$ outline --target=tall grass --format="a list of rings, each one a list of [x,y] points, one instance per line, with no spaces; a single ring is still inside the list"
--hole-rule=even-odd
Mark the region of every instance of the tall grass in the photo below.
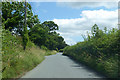
[[[2,50],[2,63],[3,61],[2,68],[2,78],[18,78],[22,76],[23,74],[32,69],[44,60],[44,56],[53,54],[57,53],[55,51],[43,50],[38,47],[33,43],[29,41],[28,45],[25,51],[23,49],[22,44],[22,40],[20,36],[12,35],[11,34],[9,31],[5,30],[3,30],[3,33],[2,38],[3,36],[2,45],[3,43]]]

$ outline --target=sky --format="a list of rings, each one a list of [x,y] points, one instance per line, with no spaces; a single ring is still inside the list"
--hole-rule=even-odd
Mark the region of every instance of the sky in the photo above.
[[[91,31],[91,27],[95,24],[97,24],[98,25],[100,29],[104,29],[104,27],[107,27],[108,29],[117,28],[118,26],[118,3],[116,2],[28,2],[31,4],[33,12],[36,15],[38,15],[38,17],[41,23],[45,21],[53,21],[59,26],[59,30],[57,31],[64,39],[67,44],[72,45],[77,44],[75,43],[80,42],[84,40],[82,36],[84,36],[86,37],[89,32],[89,35]]]

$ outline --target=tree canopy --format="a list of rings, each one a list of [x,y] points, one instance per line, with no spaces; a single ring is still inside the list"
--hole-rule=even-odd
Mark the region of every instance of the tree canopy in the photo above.
[[[7,29],[12,32],[13,30],[14,32],[15,33],[21,35],[22,35],[23,28],[24,26],[25,12],[25,3],[23,2],[2,2],[2,21],[5,26],[5,29]],[[37,15],[33,15],[32,9],[30,4],[28,2],[27,4],[27,8],[26,12],[27,16],[27,27],[29,28],[31,28],[35,25],[33,24],[40,23]]]
[[[27,2],[26,9],[26,25],[24,25],[25,23],[24,24],[25,18],[25,3],[23,2],[19,2],[15,1],[17,2],[2,2],[2,21],[5,29],[10,31],[10,32],[15,34],[13,35],[18,35],[22,37],[23,37],[23,46],[27,45],[27,41],[29,41],[29,40],[33,42],[40,47],[43,46],[44,46],[49,49],[52,50],[61,49],[65,47],[66,45],[67,47],[67,45],[64,40],[62,36],[61,36],[55,31],[58,30],[59,30],[59,28],[57,24],[52,21],[46,21],[42,23],[41,24],[38,18],[38,15],[33,15],[32,8],[30,4],[28,3]],[[27,36],[28,35],[30,36]]]

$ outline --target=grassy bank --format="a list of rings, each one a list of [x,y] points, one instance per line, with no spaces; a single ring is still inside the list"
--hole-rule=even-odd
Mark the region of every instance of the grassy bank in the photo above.
[[[63,54],[67,55],[71,57],[79,62],[84,64],[90,67],[100,73],[104,75],[109,78],[117,78],[119,75],[120,77],[118,69],[119,67],[119,60],[120,46],[119,47],[120,43],[120,31],[116,30],[112,30],[108,31],[108,33],[103,32],[102,30],[98,30],[97,35],[95,36],[89,36],[88,34],[88,38],[85,39],[85,41],[77,43],[76,45],[66,47],[64,50]]]
[[[45,59],[44,56],[51,55],[57,53],[54,51],[50,51],[40,50],[42,49],[35,47],[37,48],[33,47],[31,48],[29,48],[25,51],[19,51],[21,52],[17,51],[18,53],[19,54],[15,56],[17,57],[12,57],[10,61],[6,62],[3,62],[3,66],[5,67],[4,73],[3,71],[2,76],[4,78],[18,78],[22,76],[23,74],[37,66],[39,64]]]
[[[3,61],[2,68],[2,78],[18,78],[22,76],[23,74],[32,69],[39,64],[44,60],[44,56],[51,55],[56,53],[56,51],[45,50],[41,49],[35,45],[33,45],[35,44],[29,41],[28,45],[25,51],[23,49],[22,44],[22,40],[20,36],[12,36],[10,32],[6,30],[3,30],[3,33],[2,38],[3,36],[2,45],[3,43],[2,50],[2,63]]]

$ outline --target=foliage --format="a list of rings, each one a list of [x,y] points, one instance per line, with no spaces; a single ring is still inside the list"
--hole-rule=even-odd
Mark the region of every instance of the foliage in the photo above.
[[[31,41],[33,42],[40,47],[42,46],[42,45],[47,47],[47,48],[51,50],[55,50],[56,48],[60,49],[65,47],[67,44],[65,43],[63,38],[56,33],[56,29],[57,30],[59,29],[57,24],[56,24],[52,21],[46,21],[41,24],[40,23],[37,15],[33,15],[32,8],[30,4],[28,2],[27,4],[26,13],[27,11],[26,15],[27,13],[26,24],[27,22],[26,26],[24,25],[25,17],[25,4],[24,2],[20,2],[16,1],[17,2],[2,2],[2,20],[5,30],[9,30],[13,35],[18,35],[22,36],[23,40],[23,44],[24,50],[27,46],[29,41]],[[29,31],[29,35],[28,37],[28,33]],[[30,37],[30,40],[29,39]]]
[[[52,21],[45,21],[44,23],[40,24],[39,20],[37,15],[33,15],[31,4],[27,3],[27,11],[26,25],[24,24],[25,14],[25,3],[23,2],[19,2],[15,1],[17,2],[2,2],[2,29],[3,27],[2,36],[2,52],[3,66],[2,70],[3,74],[3,78],[13,78],[20,77],[20,75],[36,66],[44,59],[44,56],[49,55],[55,54],[57,52],[53,51],[49,51],[51,50],[60,49],[65,47],[66,45],[63,38],[57,33],[56,34],[56,30],[58,30],[58,25],[56,24]],[[42,49],[37,48],[36,45],[40,47]],[[23,51],[22,47],[23,45],[24,49]],[[29,32],[29,36],[28,34]]]
[[[5,29],[7,29],[16,34],[22,35],[23,33],[24,22],[25,16],[25,6],[24,8],[25,4],[24,2],[2,2],[2,22],[4,23],[5,27]],[[27,11],[26,15],[27,13],[27,27],[29,28],[31,28],[35,25],[33,24],[39,23],[39,20],[37,15],[33,15],[31,6],[28,2],[27,4],[27,8],[26,13]]]
[[[120,45],[119,47],[120,41],[119,43],[120,39],[120,35],[119,30],[112,28],[114,29],[107,31],[105,28],[105,31],[100,30],[98,26],[95,24],[92,28],[92,37],[91,35],[90,37],[88,33],[88,38],[86,39],[85,40],[85,41],[77,43],[78,44],[69,47],[69,46],[65,48],[64,47],[64,52],[63,54],[71,56],[78,61],[83,63],[93,68],[108,77],[111,78],[111,77],[114,78],[118,77],[118,65],[119,59],[118,61],[118,56],[120,52]],[[97,67],[94,67],[95,66]]]
[[[46,44],[45,45],[48,49],[53,50],[57,50],[58,48],[58,50],[62,49],[67,46],[67,45],[64,40],[61,36],[58,36],[60,35],[55,32],[54,32],[48,35],[48,39],[46,40]]]
[[[63,52],[64,49],[60,49],[59,52]]]
[[[41,47],[42,46],[44,46],[51,50],[56,50],[56,48],[59,49],[63,49],[66,45],[67,47],[67,45],[64,40],[63,37],[59,36],[59,34],[54,30],[57,30],[56,27],[58,28],[58,25],[51,21],[47,21],[47,23],[45,20],[45,22],[41,24],[37,24],[32,28],[29,30],[29,36],[31,41],[32,41],[37,45]]]
[[[48,30],[49,31],[58,30],[58,25],[56,24],[52,21],[46,21],[42,23],[43,27],[43,28],[47,28]]]
[[[27,45],[25,52],[22,48],[22,39],[21,37],[16,35],[12,36],[10,31],[6,30],[3,30],[2,38],[3,36],[2,44],[3,42],[2,51],[2,65],[3,63],[2,70],[2,77],[5,78],[17,78],[21,77],[24,73],[30,70],[36,66],[44,60],[44,56],[51,55],[51,54],[55,54],[57,52],[53,51],[46,51],[41,49],[35,45],[33,45],[35,44],[29,41],[28,47]]]
[[[2,53],[2,61],[3,59],[2,66],[2,74],[3,78],[17,78],[19,77],[26,72],[30,70],[36,66],[43,60],[44,60],[44,56],[51,55],[56,53],[56,51],[51,51],[48,49],[55,50],[59,46],[63,46],[58,49],[63,48],[67,45],[66,44],[63,38],[58,35],[59,34],[54,31],[57,30],[58,30],[58,25],[56,24],[52,21],[45,21],[44,23],[40,24],[39,20],[37,15],[33,15],[31,4],[27,3],[27,11],[26,25],[24,24],[25,16],[25,3],[23,2],[19,2],[15,1],[17,2],[2,2],[2,27],[3,29],[2,34],[1,38],[2,36],[2,50],[0,56]],[[24,51],[23,49],[22,47],[24,47]],[[60,45],[59,43],[60,40]],[[29,32],[29,36],[28,34]],[[52,43],[52,47],[51,45]],[[1,66],[1,62],[0,64]]]
[[[24,50],[25,50],[28,44],[29,39],[28,34],[27,26],[24,27],[23,40],[23,44]]]
[[[23,43],[24,51],[26,47],[29,40],[27,28],[32,28],[34,24],[39,23],[39,21],[37,15],[35,15],[33,16],[31,5],[28,3],[27,2],[26,15],[27,13],[26,23],[28,24],[24,25],[25,13],[25,3],[23,2],[2,2],[2,21],[5,27],[3,27],[7,30],[11,31],[12,35],[13,34],[21,35],[23,39]]]
[[[46,29],[43,29],[41,24],[38,24],[36,25],[32,28],[31,28],[29,32],[29,36],[30,40],[34,42],[36,45],[40,46],[44,44],[45,44],[47,34],[45,30]]]
[[[42,49],[47,51],[49,49],[47,47],[43,46],[41,46],[41,50]]]

